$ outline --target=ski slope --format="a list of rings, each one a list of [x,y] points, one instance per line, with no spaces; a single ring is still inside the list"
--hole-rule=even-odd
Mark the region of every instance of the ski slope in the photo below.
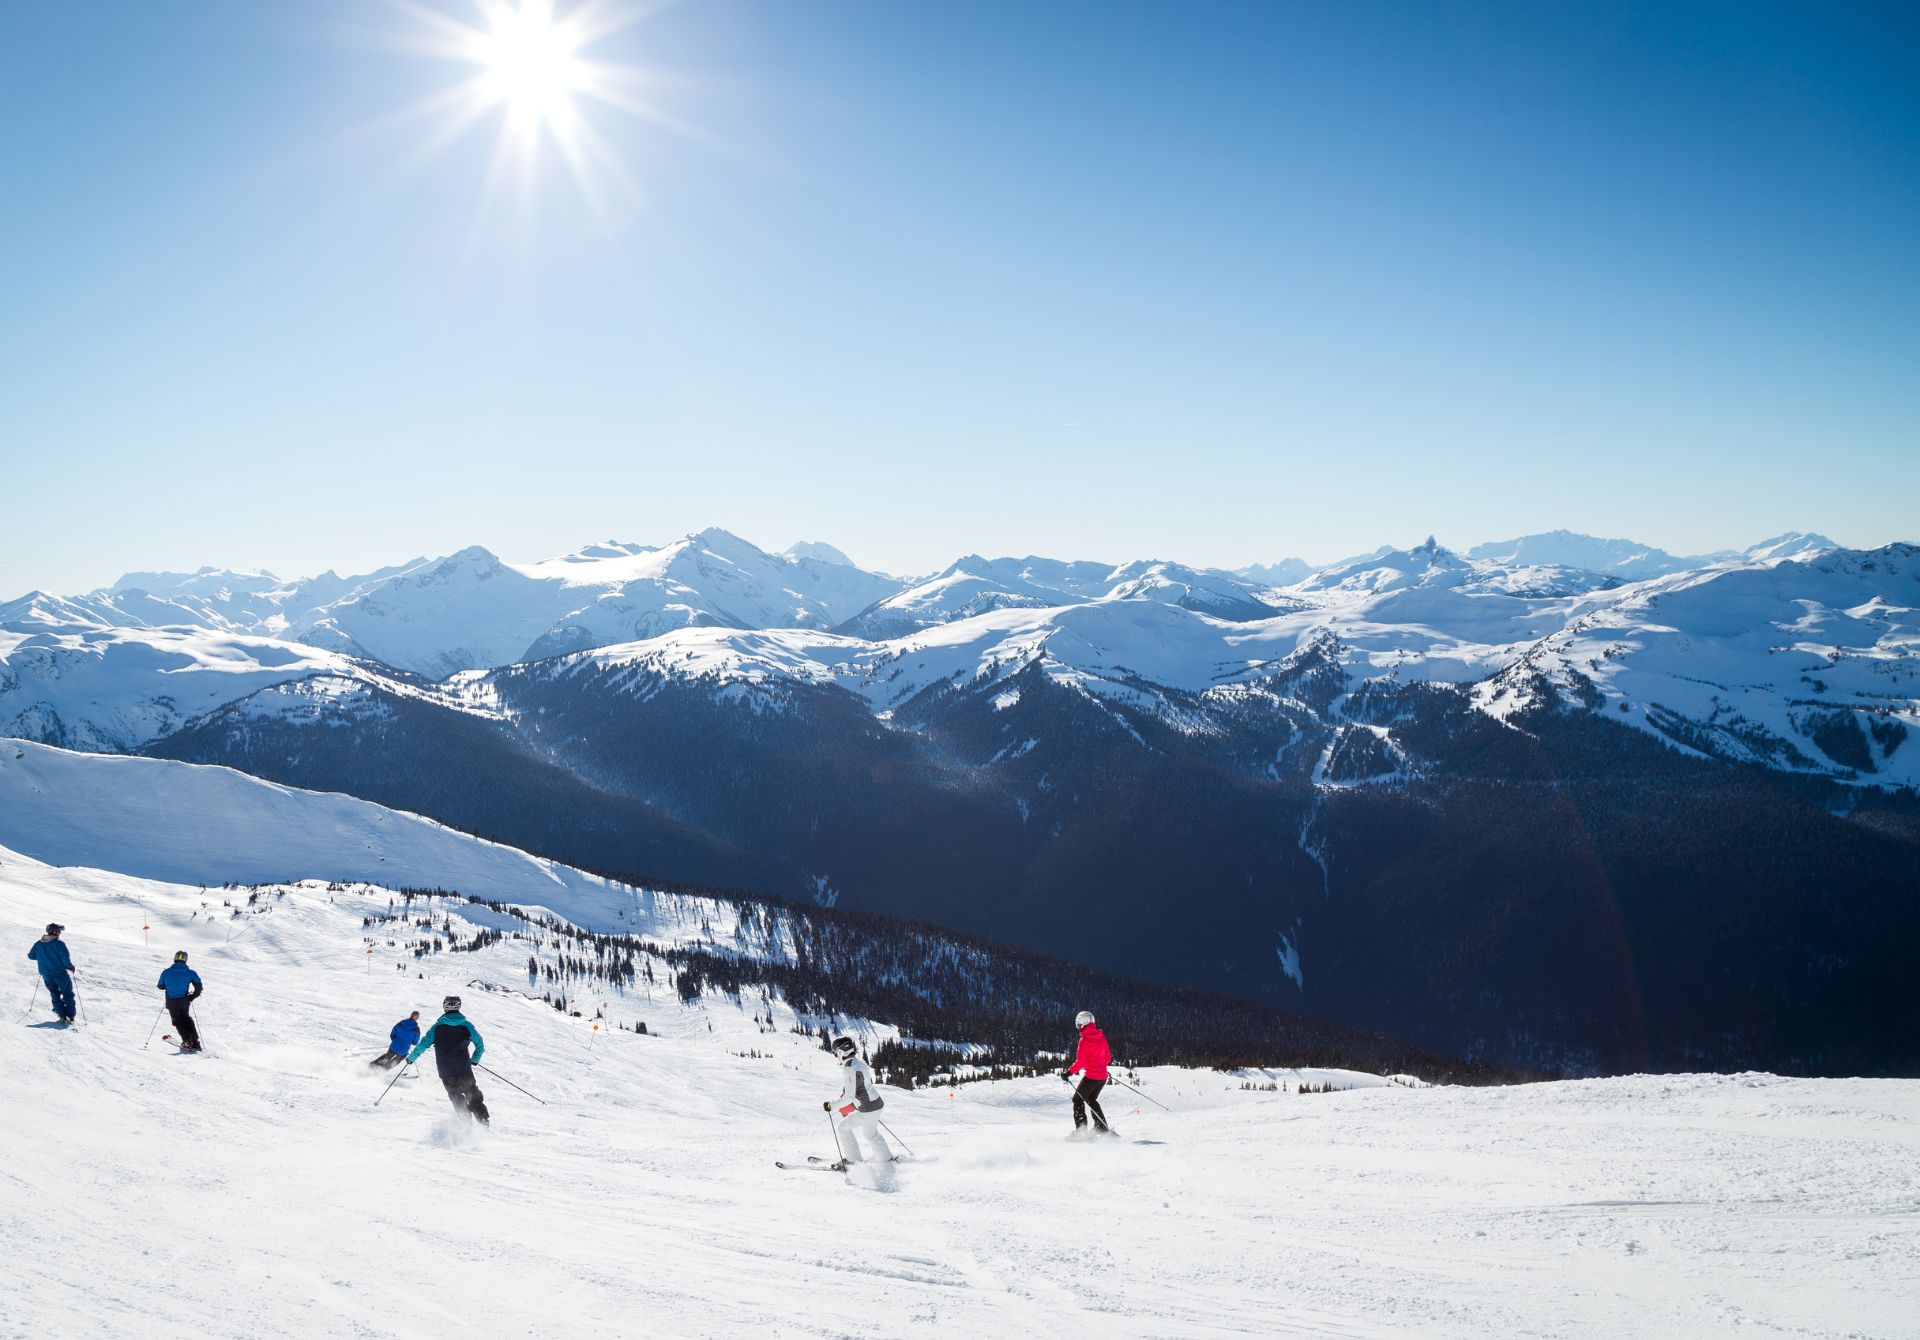
[[[1044,1337],[1920,1335],[1912,1303],[1920,1241],[1920,1083],[1735,1076],[1646,1077],[1492,1090],[1413,1089],[1335,1072],[1305,1078],[1371,1086],[1330,1094],[1248,1091],[1242,1083],[1296,1078],[1157,1070],[1137,1078],[1171,1113],[1119,1092],[1109,1107],[1124,1140],[1069,1144],[1063,1085],[1043,1079],[888,1094],[885,1118],[918,1159],[851,1177],[772,1165],[834,1150],[819,1103],[837,1091],[837,1068],[785,1007],[712,996],[684,1006],[668,985],[591,997],[578,1019],[525,996],[527,941],[414,959],[395,923],[361,924],[389,906],[383,890],[313,883],[233,895],[84,867],[60,869],[0,848],[0,925],[12,1011],[0,1033],[0,1256],[7,1264],[0,1337],[849,1336],[1031,1335]],[[404,1080],[376,1107],[385,1074],[367,1069],[394,1019],[457,991],[488,1042],[484,1062],[547,1101],[545,1106],[482,1074],[495,1125],[475,1133],[457,1123],[431,1074]],[[187,948],[208,989],[198,1009],[209,1056],[141,1046],[158,1007],[152,979],[175,948]],[[48,919],[64,921],[77,964],[83,1027],[53,1028],[23,954]],[[598,1009],[649,1034],[592,1028]]]
[[[343,795],[281,786],[232,769],[134,757],[85,754],[17,740],[0,740],[0,845],[50,864],[93,866],[151,879],[198,884],[298,879],[372,881],[391,887],[446,887],[482,897],[552,908],[578,925],[674,938],[686,905],[713,906],[711,899],[680,899],[615,885],[602,878],[443,826],[425,818]]]

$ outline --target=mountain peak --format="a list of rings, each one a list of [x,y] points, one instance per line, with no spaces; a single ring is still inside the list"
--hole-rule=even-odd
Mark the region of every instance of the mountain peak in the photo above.
[[[1821,534],[1812,532],[1789,531],[1762,541],[1743,551],[1743,556],[1752,561],[1766,561],[1782,559],[1802,559],[1824,551],[1840,547],[1836,542]]]
[[[722,558],[732,561],[763,559],[770,556],[751,542],[721,527],[708,527],[688,536],[687,540],[696,548],[704,549]]]
[[[498,568],[502,561],[488,549],[480,545],[470,545],[443,558],[438,565],[442,568],[456,566],[469,566],[477,568]]]
[[[843,551],[828,543],[816,541],[798,541],[783,551],[784,555],[796,560],[811,559],[852,568],[858,566]]]

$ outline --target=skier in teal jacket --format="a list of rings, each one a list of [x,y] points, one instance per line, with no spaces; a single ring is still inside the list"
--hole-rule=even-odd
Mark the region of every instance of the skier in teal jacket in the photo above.
[[[443,1014],[424,1034],[406,1059],[410,1063],[418,1059],[430,1046],[434,1051],[438,1073],[454,1108],[484,1125],[490,1124],[490,1116],[475,1078],[473,1066],[484,1052],[484,1043],[478,1031],[461,1013],[461,998],[449,995],[443,1002]]]

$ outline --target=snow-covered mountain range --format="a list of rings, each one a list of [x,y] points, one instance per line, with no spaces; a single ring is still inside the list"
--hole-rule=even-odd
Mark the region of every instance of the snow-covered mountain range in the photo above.
[[[348,793],[586,868],[739,888],[927,921],[1117,971],[1227,990],[1459,1054],[1597,1070],[1712,1063],[1860,1070],[1905,1063],[1884,1006],[1901,966],[1887,957],[1920,898],[1920,547],[1847,550],[1795,535],[1671,572],[1648,547],[1558,535],[1514,540],[1479,558],[1435,542],[1384,548],[1277,585],[1175,563],[965,557],[925,580],[865,572],[811,545],[782,556],[713,530],[659,548],[607,543],[538,563],[508,564],[479,549],[360,577],[285,582],[263,573],[150,574],[70,598],[35,592],[0,608],[0,736],[231,767],[281,784]],[[1736,973],[1768,982],[1765,1001],[1722,988]]]
[[[884,713],[926,689],[1004,679],[1031,664],[1094,695],[1133,701],[1244,685],[1303,648],[1332,638],[1352,679],[1475,685],[1475,706],[1504,718],[1540,677],[1681,747],[1869,782],[1912,785],[1920,778],[1920,748],[1900,748],[1920,720],[1920,584],[1912,545],[1847,552],[1814,535],[1777,536],[1742,553],[1681,560],[1645,545],[1553,532],[1456,552],[1435,543],[1378,551],[1277,585],[1171,562],[1098,563],[968,556],[918,581],[863,571],[817,542],[774,555],[725,532],[711,529],[662,547],[608,542],[540,562],[511,564],[478,547],[365,575],[284,582],[265,573],[130,574],[112,587],[72,597],[33,592],[0,607],[0,733],[95,749],[136,749],[262,687],[313,677],[429,688],[453,675],[588,652],[593,665],[624,664],[751,687],[779,679],[842,685]]]

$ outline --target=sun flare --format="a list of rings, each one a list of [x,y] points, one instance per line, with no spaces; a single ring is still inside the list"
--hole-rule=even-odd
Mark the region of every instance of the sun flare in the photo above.
[[[646,21],[658,8],[638,0],[468,0],[468,14],[450,12],[451,0],[389,0],[407,21],[393,39],[401,49],[461,68],[461,76],[398,113],[393,122],[429,126],[428,140],[413,160],[417,163],[463,139],[469,131],[492,124],[497,132],[476,215],[476,229],[502,194],[513,188],[531,202],[547,175],[544,164],[550,157],[558,161],[602,226],[617,231],[642,211],[645,197],[631,169],[633,134],[620,120],[644,122],[648,128],[712,144],[714,139],[657,101],[664,85],[687,86],[665,70],[624,63],[611,57],[612,39]]]
[[[488,29],[477,36],[474,55],[482,68],[483,93],[495,101],[505,103],[511,115],[524,121],[562,127],[572,116],[572,95],[584,82],[585,70],[576,55],[581,39],[576,31],[555,21],[552,5],[541,0],[522,0],[517,7],[503,3],[493,6],[487,15]]]

